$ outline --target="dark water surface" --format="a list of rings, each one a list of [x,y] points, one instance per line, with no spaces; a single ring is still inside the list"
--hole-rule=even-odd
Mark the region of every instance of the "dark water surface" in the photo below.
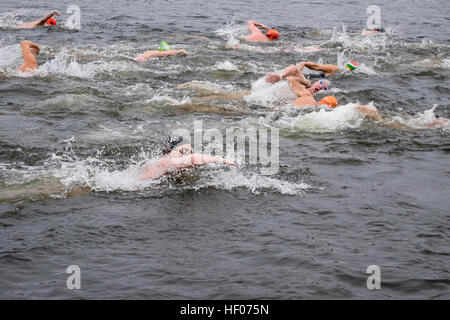
[[[371,1],[279,1],[268,9],[261,1],[59,1],[56,8],[53,1],[0,1],[0,298],[33,298],[253,299],[370,298],[450,298],[449,253],[450,194],[449,127],[428,127],[437,118],[450,118],[450,77],[449,1],[400,1],[380,3],[382,24],[388,31],[384,35],[365,37],[359,34],[367,22],[366,8]],[[144,163],[153,159],[169,133],[181,127],[193,132],[193,120],[203,120],[204,127],[225,131],[230,128],[276,128],[280,130],[280,169],[275,176],[263,176],[256,166],[241,161],[239,169],[216,166],[193,169],[174,179],[164,179],[136,189],[133,173]],[[188,83],[210,90],[245,91],[267,73],[303,60],[343,65],[351,59],[360,63],[360,69],[332,77],[332,93],[343,105],[333,111],[317,110],[303,111],[266,100],[271,92],[253,92],[248,100],[213,99],[196,104],[201,92],[176,86]],[[55,73],[38,70],[32,78],[14,72],[21,63],[19,42],[25,39],[41,44],[40,65],[55,58],[60,67]],[[283,39],[270,44],[242,44],[239,49],[229,49],[245,31],[245,20],[256,19],[279,30]],[[191,55],[137,63],[131,59],[143,51],[157,48],[161,40],[188,51]],[[20,22],[34,20],[53,8],[62,12],[58,26],[31,31],[13,28]],[[353,107],[358,103],[373,103],[387,122],[379,123],[365,119]],[[71,30],[63,23],[68,16],[66,8],[74,3],[81,7],[81,31]],[[81,290],[67,290],[65,270],[70,264],[81,267]],[[370,264],[381,267],[381,290],[368,291],[366,269]],[[280,48],[316,46],[324,50],[312,53]]]

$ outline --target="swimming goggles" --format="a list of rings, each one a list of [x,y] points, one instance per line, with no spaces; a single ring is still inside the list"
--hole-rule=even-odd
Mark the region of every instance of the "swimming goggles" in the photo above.
[[[319,84],[321,85],[323,90],[325,91],[329,90],[328,89],[325,83],[321,80],[319,80]]]

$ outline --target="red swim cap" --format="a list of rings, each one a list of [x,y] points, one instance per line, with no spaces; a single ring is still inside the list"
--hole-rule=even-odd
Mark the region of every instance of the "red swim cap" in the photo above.
[[[326,105],[331,108],[335,108],[338,104],[338,102],[336,98],[332,96],[325,96],[320,102],[320,104]]]
[[[50,18],[46,20],[46,24],[51,25],[56,25],[57,23],[55,18],[53,17]]]
[[[268,31],[267,29],[266,36],[271,40],[273,40],[278,38],[279,36],[279,34],[277,30],[273,29],[269,29]]]

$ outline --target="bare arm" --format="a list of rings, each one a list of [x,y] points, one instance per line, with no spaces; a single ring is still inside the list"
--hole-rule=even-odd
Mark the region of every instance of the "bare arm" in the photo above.
[[[304,62],[303,65],[304,66],[312,70],[321,71],[322,71],[328,76],[336,73],[340,70],[339,69],[336,65],[328,64],[319,64],[311,62]]]
[[[219,156],[214,156],[202,154],[192,154],[191,156],[191,160],[193,165],[198,166],[206,165],[212,163],[224,164],[231,165],[236,167],[239,166],[235,163],[227,160]]]
[[[292,91],[299,97],[312,94],[305,88],[305,86],[304,85],[300,83],[296,77],[289,77],[288,76],[287,81],[289,84]]]
[[[43,26],[47,20],[55,15],[58,16],[62,15],[61,14],[58,10],[53,10],[45,15],[40,19],[35,21],[37,27]]]
[[[268,27],[256,21],[248,21],[247,24],[247,26],[250,32],[255,33],[261,33],[261,31],[256,27],[258,26],[262,27],[262,28],[267,30],[268,28]]]
[[[189,53],[185,50],[184,49],[180,50],[176,50],[162,51],[157,51],[161,54],[157,55],[156,56],[164,57],[162,56],[170,56],[174,55],[183,54],[187,55]]]
[[[38,55],[40,50],[38,44],[28,41],[21,41],[21,48],[24,61],[24,63],[19,68],[20,71],[24,72],[29,69],[33,70],[37,69],[38,65],[35,57],[31,51],[31,48],[35,48],[37,52]]]
[[[59,11],[57,10],[53,10],[53,11],[48,13],[41,18],[32,22],[22,24],[17,27],[21,28],[30,29],[39,27],[43,26],[48,19],[55,15],[58,16],[60,16],[61,15]]]
[[[266,77],[266,81],[270,83],[275,83],[279,81],[288,77],[296,77],[303,84],[307,86],[310,86],[310,82],[306,79],[302,73],[300,68],[298,66],[294,65],[290,65],[290,66],[284,69],[281,76],[274,74],[270,74]]]
[[[384,119],[380,116],[376,107],[372,106],[363,105],[359,105],[358,104],[357,109],[367,117],[377,121],[383,121]]]
[[[306,87],[309,87],[311,85],[309,81],[301,74],[301,76],[299,77],[289,77],[290,79],[295,80],[301,84]]]
[[[144,60],[148,60],[153,57],[160,57],[171,56],[181,54],[188,54],[188,52],[187,51],[183,49],[184,50],[175,50],[163,51],[159,51],[153,50],[145,52],[137,57],[136,56],[135,60],[140,61]]]

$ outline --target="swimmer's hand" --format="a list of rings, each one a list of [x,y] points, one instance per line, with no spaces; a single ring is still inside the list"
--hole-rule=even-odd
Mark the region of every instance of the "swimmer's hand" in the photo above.
[[[35,43],[32,42],[27,40],[23,40],[22,42],[21,40],[22,53],[24,49],[26,51],[31,51],[32,54],[37,55],[40,53],[40,48],[39,44]],[[35,50],[30,50],[33,49]]]
[[[223,163],[229,165],[236,167],[238,167],[238,164],[235,163],[231,161],[224,159]]]
[[[53,15],[60,16],[61,16],[61,15],[60,11],[56,10],[54,10],[50,13],[53,17]]]
[[[281,76],[276,74],[271,74],[267,75],[265,79],[267,83],[272,83],[272,84],[277,82],[281,80]]]
[[[180,54],[182,54],[189,55],[189,54],[186,50],[182,49],[181,51],[180,49]]]
[[[306,64],[306,62],[301,62],[297,64],[297,66],[300,72],[301,71],[304,69],[304,68]]]

